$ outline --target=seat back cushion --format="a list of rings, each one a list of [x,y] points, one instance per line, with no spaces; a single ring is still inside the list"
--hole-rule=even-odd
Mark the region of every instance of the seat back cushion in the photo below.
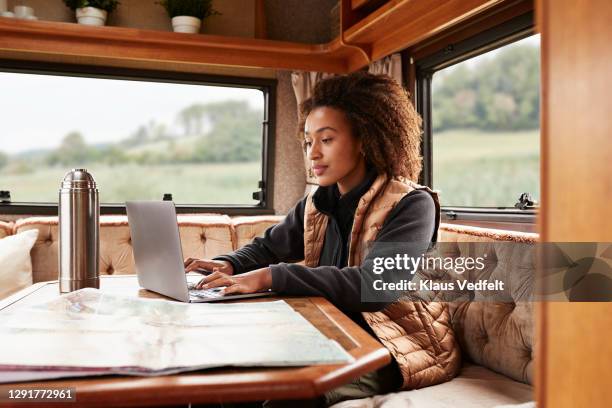
[[[282,216],[274,216],[252,216],[236,217],[232,218],[232,224],[234,229],[235,239],[235,250],[251,242],[255,237],[262,236],[268,228],[281,222],[286,217]]]
[[[534,246],[538,238],[537,234],[496,230],[446,224],[441,224],[440,229],[440,242],[445,242],[445,251],[455,252],[455,256],[485,257],[485,268],[478,272],[478,276],[464,276],[472,281],[486,279],[490,282],[499,279],[505,283],[504,291],[492,301],[490,297],[492,292],[475,290],[469,295],[477,301],[451,302],[452,322],[456,337],[461,347],[464,358],[525,383],[532,384],[533,378],[534,320],[532,292],[536,264]]]
[[[233,241],[230,217],[220,215],[178,215],[178,221],[182,244],[183,257],[211,257],[233,251]],[[125,216],[100,216],[100,275],[123,274],[136,274],[129,225]],[[59,247],[58,224],[57,217],[33,217],[18,220],[15,225],[16,232],[37,229],[40,233],[32,251],[32,265],[34,282],[53,280],[58,279],[59,271],[58,251]]]
[[[38,231],[25,231],[19,234],[9,235],[0,240],[0,300],[32,284],[32,270],[30,253],[33,246],[36,241]]]

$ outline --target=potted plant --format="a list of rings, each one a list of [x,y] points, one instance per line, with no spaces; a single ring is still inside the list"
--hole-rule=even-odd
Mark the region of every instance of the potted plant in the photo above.
[[[120,4],[118,0],[64,0],[64,3],[71,9],[76,12],[76,17],[79,24],[97,26],[104,26],[108,15],[110,13]]]
[[[171,19],[174,32],[193,33],[198,33],[203,19],[213,15],[219,15],[221,14],[212,7],[212,0],[163,0],[158,3],[164,7]]]

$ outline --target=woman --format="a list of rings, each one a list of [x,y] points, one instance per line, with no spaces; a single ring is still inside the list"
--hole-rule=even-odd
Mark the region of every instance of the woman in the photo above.
[[[417,372],[410,366],[415,347],[404,348],[405,338],[417,328],[431,337],[424,322],[410,320],[422,312],[409,302],[397,301],[399,294],[374,291],[371,284],[376,277],[371,268],[374,258],[394,255],[384,243],[405,243],[403,252],[415,257],[420,256],[435,239],[439,220],[439,208],[435,194],[428,189],[415,184],[421,169],[420,144],[420,119],[403,89],[392,78],[360,72],[351,75],[331,78],[318,83],[311,97],[301,104],[300,133],[308,160],[319,185],[317,190],[298,202],[281,223],[268,229],[265,235],[231,254],[217,257],[213,260],[187,259],[185,264],[187,272],[202,268],[214,271],[199,282],[199,288],[226,286],[224,293],[248,293],[270,289],[280,294],[325,297],[351,318],[382,341],[398,361],[353,383],[326,394],[326,402],[330,404],[344,399],[364,397],[403,388],[412,388],[445,380],[457,361],[446,361],[452,352],[445,342],[435,349],[434,363],[415,361],[426,368]],[[389,335],[390,326],[392,331],[400,333],[400,339]],[[417,348],[432,349],[429,344],[416,344]],[[429,339],[438,343],[442,339]],[[295,263],[304,260],[304,265]]]

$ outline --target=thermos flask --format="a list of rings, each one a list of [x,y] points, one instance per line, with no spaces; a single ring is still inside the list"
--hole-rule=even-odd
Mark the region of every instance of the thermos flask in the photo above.
[[[86,169],[73,169],[64,176],[59,193],[59,279],[60,293],[65,293],[88,287],[99,288],[99,201],[98,192],[94,178]]]

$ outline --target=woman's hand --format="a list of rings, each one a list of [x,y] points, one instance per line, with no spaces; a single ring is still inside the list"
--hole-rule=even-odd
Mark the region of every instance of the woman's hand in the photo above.
[[[227,261],[222,261],[203,259],[192,258],[188,258],[184,260],[185,273],[194,272],[202,272],[202,270],[210,271],[211,273],[218,272],[227,275],[233,275],[234,271],[231,263]]]
[[[196,286],[197,289],[208,289],[223,286],[227,286],[223,291],[223,295],[234,294],[242,294],[260,292],[265,291],[270,289],[272,285],[272,281],[270,268],[267,267],[234,276],[231,276],[218,271],[201,279]]]

